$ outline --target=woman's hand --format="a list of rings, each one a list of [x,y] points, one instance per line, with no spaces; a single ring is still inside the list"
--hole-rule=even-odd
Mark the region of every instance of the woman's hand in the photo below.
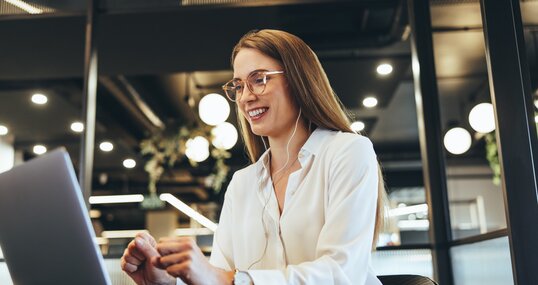
[[[134,240],[130,242],[121,259],[121,269],[125,272],[133,279],[136,284],[141,285],[176,285],[176,279],[168,274],[166,271],[154,266],[152,260],[156,260],[160,256],[156,248],[156,241],[152,236],[144,232],[138,234]]]
[[[211,265],[200,249],[192,238],[182,237],[174,237],[172,238],[161,238],[156,247],[161,256],[160,258],[155,258],[155,266],[166,270],[167,273],[175,277],[180,278],[187,284],[191,285],[214,285],[218,284],[227,285],[232,285],[234,273],[222,270]]]

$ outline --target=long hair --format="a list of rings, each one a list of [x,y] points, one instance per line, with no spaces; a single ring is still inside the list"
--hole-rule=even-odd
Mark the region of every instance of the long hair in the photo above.
[[[244,48],[252,48],[278,61],[283,65],[293,103],[302,109],[302,118],[306,124],[331,130],[354,133],[350,126],[350,121],[341,102],[336,95],[331,86],[324,70],[316,55],[305,42],[296,36],[283,31],[266,29],[258,31],[252,31],[243,36],[233,49],[231,60],[232,68],[235,59],[240,50]],[[256,162],[265,150],[262,138],[253,133],[246,119],[238,113],[237,117],[249,157],[252,163]],[[384,211],[385,185],[380,166],[378,165],[379,184],[373,247],[375,246],[379,232],[384,222]]]

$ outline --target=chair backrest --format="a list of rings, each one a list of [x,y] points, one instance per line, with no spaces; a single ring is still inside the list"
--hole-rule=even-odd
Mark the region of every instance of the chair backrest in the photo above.
[[[378,276],[378,278],[381,282],[384,285],[438,285],[436,282],[427,277],[422,276],[418,275],[386,275],[382,276]]]

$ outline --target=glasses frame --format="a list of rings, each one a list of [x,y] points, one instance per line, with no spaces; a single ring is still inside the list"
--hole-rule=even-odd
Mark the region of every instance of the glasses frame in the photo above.
[[[283,74],[286,72],[283,70],[270,71],[266,70],[254,70],[247,76],[246,81],[239,79],[235,78],[225,83],[222,87],[226,95],[226,96],[230,101],[235,102],[241,97],[244,89],[245,82],[247,87],[251,93],[257,96],[263,95],[264,92],[267,84],[267,76],[270,75]],[[262,73],[263,75],[263,81],[264,87],[261,93],[258,94],[253,91],[253,87],[250,83],[249,78],[255,74],[257,73]],[[235,96],[235,100],[231,98],[231,97],[228,92],[233,90],[229,85],[236,80],[240,82],[241,90],[241,92],[239,96]]]

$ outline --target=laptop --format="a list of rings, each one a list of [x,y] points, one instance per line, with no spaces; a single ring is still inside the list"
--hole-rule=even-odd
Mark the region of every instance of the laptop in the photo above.
[[[0,174],[0,243],[13,283],[19,285],[48,284],[63,284],[92,285],[111,284],[101,253],[95,241],[95,235],[70,158],[65,149],[61,148],[31,160],[8,171]]]

